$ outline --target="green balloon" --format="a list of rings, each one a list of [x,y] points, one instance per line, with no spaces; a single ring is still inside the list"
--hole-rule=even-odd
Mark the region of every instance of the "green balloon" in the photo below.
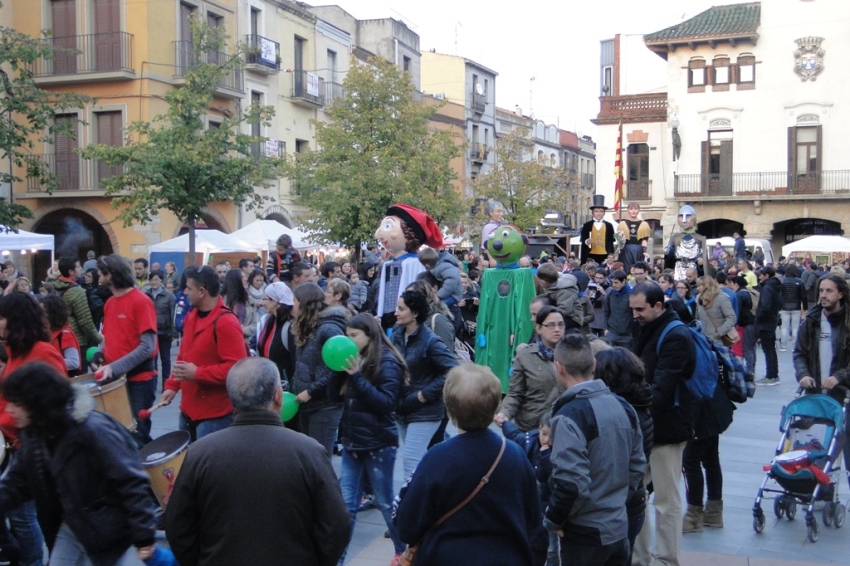
[[[292,419],[297,413],[299,408],[299,404],[296,400],[296,395],[290,392],[283,392],[282,405],[280,416],[283,423]]]
[[[325,342],[322,351],[322,359],[329,368],[335,371],[343,371],[347,365],[347,360],[353,356],[357,356],[358,352],[357,346],[352,339],[347,336],[339,335],[331,338]]]
[[[88,348],[86,352],[86,360],[90,363],[93,359],[95,355],[98,351],[98,348],[95,346],[91,346],[93,347]]]

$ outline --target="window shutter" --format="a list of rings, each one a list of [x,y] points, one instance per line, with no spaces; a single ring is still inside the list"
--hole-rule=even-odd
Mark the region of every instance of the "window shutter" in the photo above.
[[[122,113],[118,111],[100,112],[96,114],[96,127],[97,143],[110,146],[119,147],[123,145],[122,134]],[[98,173],[98,186],[105,179],[122,173],[123,169],[121,165],[111,166],[99,161],[97,165]]]
[[[177,74],[180,76],[184,75],[186,69],[192,66],[193,52],[193,41],[191,29],[191,20],[195,12],[195,7],[187,4],[181,3],[180,8],[180,47],[178,51]]]
[[[707,195],[709,191],[710,171],[710,141],[701,141],[701,180],[702,178],[701,188],[702,192]]]
[[[720,146],[720,189],[722,195],[729,196],[733,194],[733,140],[722,140]]]
[[[77,152],[78,142],[76,138],[64,133],[57,133],[54,137],[54,172],[56,176],[58,190],[74,190],[80,188],[80,161]],[[77,132],[77,116],[73,114],[59,115],[55,118],[56,125],[72,131]]]
[[[54,52],[53,65],[55,74],[71,74],[77,72],[76,35],[76,0],[54,0],[51,4],[51,13],[53,25],[53,40]]]
[[[120,32],[120,0],[95,0],[95,43],[96,69],[99,71],[120,70],[122,66]]]
[[[823,170],[823,166],[822,139],[822,125],[818,125],[816,128],[817,132],[817,140],[816,144],[817,158],[817,164],[816,172],[819,173]]]
[[[796,127],[793,126],[788,128],[788,180],[787,187],[789,191],[793,191],[796,186],[796,171],[797,167],[796,160]]]

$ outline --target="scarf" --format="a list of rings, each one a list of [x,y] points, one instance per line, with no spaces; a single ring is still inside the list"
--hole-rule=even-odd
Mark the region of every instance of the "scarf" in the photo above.
[[[548,348],[538,336],[537,343],[539,352],[544,359],[550,362],[554,362],[554,351],[552,348]]]

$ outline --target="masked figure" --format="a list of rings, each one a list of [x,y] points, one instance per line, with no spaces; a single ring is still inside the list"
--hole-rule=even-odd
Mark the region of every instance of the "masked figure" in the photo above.
[[[679,280],[686,279],[686,270],[691,267],[695,268],[700,276],[704,275],[715,276],[714,270],[711,265],[704,261],[706,250],[706,238],[695,232],[696,220],[696,211],[689,205],[685,205],[679,210],[677,222],[681,232],[671,235],[668,245],[665,251],[665,268],[672,268],[674,272],[674,279]]]

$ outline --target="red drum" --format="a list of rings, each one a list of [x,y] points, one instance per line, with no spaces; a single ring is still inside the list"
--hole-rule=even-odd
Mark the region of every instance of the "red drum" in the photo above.
[[[775,456],[775,462],[787,472],[791,473],[795,473],[803,469],[809,468],[811,464],[808,451],[804,450],[795,450]]]

